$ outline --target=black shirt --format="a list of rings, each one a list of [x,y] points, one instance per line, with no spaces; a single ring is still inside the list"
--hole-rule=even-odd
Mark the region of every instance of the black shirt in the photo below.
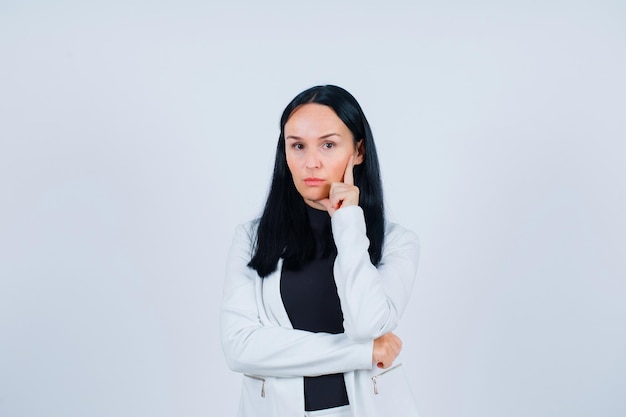
[[[324,332],[334,334],[343,333],[343,316],[333,274],[333,267],[336,254],[334,250],[329,250],[329,241],[332,237],[330,230],[330,215],[325,211],[317,210],[307,205],[307,212],[309,220],[316,242],[316,255],[314,259],[306,264],[300,270],[294,270],[282,266],[280,287],[282,300],[290,320],[294,328],[314,332]],[[304,378],[305,411],[311,411],[341,406],[349,404],[343,373]]]

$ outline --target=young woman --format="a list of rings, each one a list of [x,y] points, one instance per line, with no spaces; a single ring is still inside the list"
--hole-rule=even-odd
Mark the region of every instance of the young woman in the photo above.
[[[396,387],[381,393],[383,384],[402,371],[395,362],[401,348],[401,340],[393,333],[409,299],[416,275],[419,247],[416,235],[398,225],[385,222],[378,160],[371,130],[360,106],[352,95],[340,87],[328,85],[310,88],[295,97],[283,112],[270,191],[261,218],[237,228],[228,259],[221,320],[223,349],[230,369],[244,374],[239,416],[337,416],[380,417],[383,399],[401,403],[406,415],[415,415],[413,400],[401,397]]]

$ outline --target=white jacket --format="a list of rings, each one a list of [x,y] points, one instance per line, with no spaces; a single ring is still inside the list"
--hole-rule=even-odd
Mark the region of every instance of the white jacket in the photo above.
[[[419,244],[416,234],[390,222],[386,226],[382,260],[378,268],[372,265],[368,251],[369,243],[362,209],[358,206],[348,206],[335,212],[331,220],[333,235],[337,249],[337,255],[334,265],[334,276],[343,314],[345,334],[316,333],[293,329],[281,299],[280,288],[281,262],[274,273],[263,279],[247,265],[252,255],[255,232],[253,222],[238,227],[228,256],[221,319],[221,331],[222,345],[228,366],[234,371],[244,373],[238,417],[301,417],[304,413],[304,399],[303,376],[315,376],[343,372],[353,415],[361,417],[380,417],[375,410],[372,376],[382,371],[372,364],[373,339],[395,329],[410,297],[416,274],[419,254]]]

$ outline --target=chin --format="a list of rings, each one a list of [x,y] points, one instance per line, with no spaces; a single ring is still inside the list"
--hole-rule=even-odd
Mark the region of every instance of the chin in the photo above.
[[[300,193],[302,197],[306,200],[314,201],[318,201],[329,197],[327,193],[319,192],[317,193],[309,192],[307,193]]]

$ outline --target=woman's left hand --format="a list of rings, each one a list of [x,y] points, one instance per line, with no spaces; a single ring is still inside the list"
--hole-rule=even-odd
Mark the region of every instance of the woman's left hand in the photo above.
[[[402,348],[402,340],[392,332],[389,332],[375,339],[373,343],[373,353],[372,360],[379,368],[383,368],[385,369],[390,367],[399,354]]]
[[[331,217],[339,208],[354,205],[358,205],[359,201],[359,188],[354,185],[353,168],[354,170],[354,156],[351,156],[348,162],[344,176],[343,182],[332,183],[330,188],[329,197],[319,201],[326,209]]]

